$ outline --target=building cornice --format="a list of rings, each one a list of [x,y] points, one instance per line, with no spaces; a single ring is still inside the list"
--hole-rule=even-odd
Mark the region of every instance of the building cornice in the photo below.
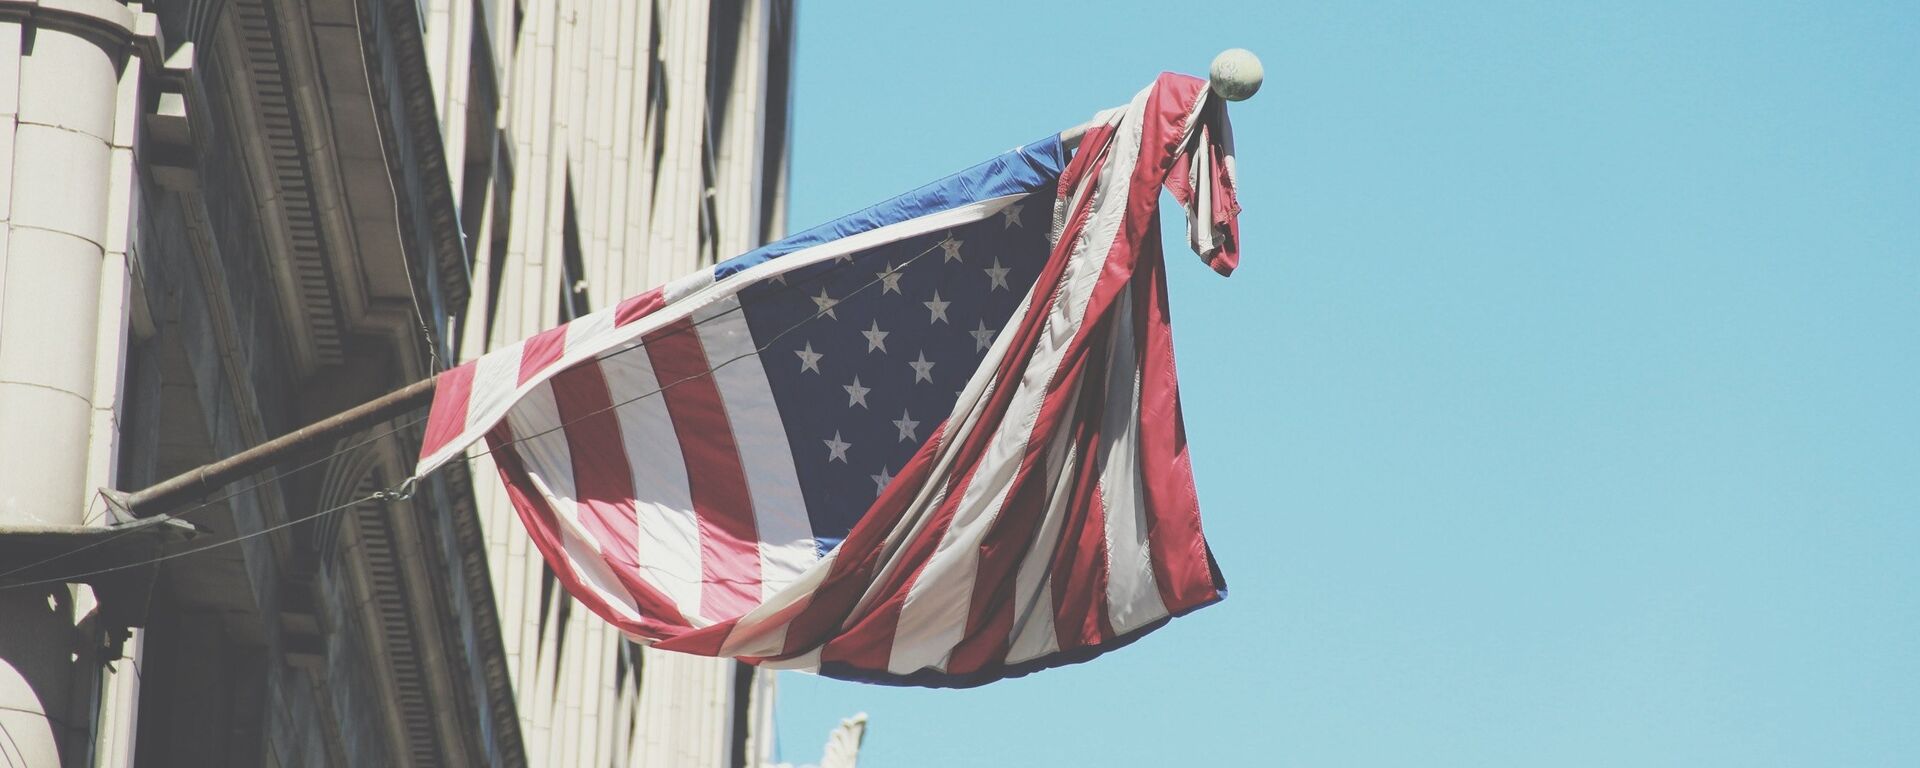
[[[424,33],[416,5],[410,0],[349,0],[355,4],[377,119],[382,121],[381,139],[386,143],[387,168],[397,187],[415,194],[402,194],[402,211],[417,235],[413,243],[426,251],[408,262],[421,289],[437,291],[448,314],[463,313],[468,297],[466,250],[462,237],[435,96],[426,59]],[[420,256],[431,257],[430,270],[425,262]]]

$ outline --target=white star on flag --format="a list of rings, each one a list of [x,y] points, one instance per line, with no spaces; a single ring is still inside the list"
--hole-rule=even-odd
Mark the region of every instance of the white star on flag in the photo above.
[[[911,419],[910,414],[904,410],[901,419],[892,421],[899,431],[899,441],[917,440],[917,426],[921,423]]]
[[[863,408],[867,407],[865,397],[872,389],[861,386],[859,379],[856,375],[851,385],[843,385],[843,387],[849,394],[849,401],[848,406],[851,407],[857,404]]]
[[[969,331],[976,343],[976,352],[984,350],[990,346],[996,331],[988,329],[985,325],[984,320],[980,320],[977,330]]]
[[[833,307],[837,306],[838,300],[829,297],[825,288],[822,288],[820,295],[816,297],[812,297],[812,301],[817,305],[819,311],[824,312],[825,316],[838,320]]]
[[[837,460],[847,464],[847,451],[852,445],[841,440],[840,432],[836,431],[832,439],[823,441],[830,450],[829,462]]]
[[[1006,279],[1010,269],[1002,266],[996,257],[993,266],[984,270],[991,281],[990,290],[999,289],[1011,289]]]
[[[1011,205],[1001,211],[1005,218],[1004,227],[1009,228],[1017,226],[1023,226],[1023,222],[1021,221],[1022,205]]]
[[[930,383],[932,381],[930,372],[935,363],[927,361],[924,356],[924,350],[918,354],[916,361],[907,363],[915,371],[915,383],[924,380]]]
[[[901,272],[888,263],[887,270],[876,273],[876,277],[883,283],[882,295],[889,293],[901,293],[900,286]]]
[[[880,473],[869,477],[876,483],[876,495],[884,491],[893,478],[887,468],[883,466]]]
[[[923,306],[927,307],[931,313],[930,322],[948,322],[946,311],[951,302],[943,301],[936,289],[932,301],[922,302]]]
[[[801,358],[801,371],[803,372],[811,370],[817,374],[821,372],[818,363],[824,357],[823,353],[814,352],[809,341],[803,349],[794,352]]]
[[[877,325],[877,319],[871,325],[869,330],[859,332],[866,338],[868,345],[868,352],[879,351],[886,354],[885,338],[890,332],[880,330]]]
[[[961,256],[960,249],[964,241],[954,238],[949,235],[937,245],[943,249],[943,263],[954,261],[961,261]]]

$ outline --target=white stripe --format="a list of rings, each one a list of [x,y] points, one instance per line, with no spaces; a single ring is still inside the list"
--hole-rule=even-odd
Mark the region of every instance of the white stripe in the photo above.
[[[636,555],[643,576],[671,600],[696,627],[708,623],[698,619],[702,580],[699,540],[686,467],[674,428],[645,348],[603,358],[599,363],[613,404],[632,477],[637,528]]]
[[[1008,663],[1018,663],[1058,652],[1051,573],[1055,548],[1066,516],[1066,504],[1070,500],[1071,474],[1060,471],[1062,467],[1074,465],[1077,454],[1069,444],[1066,451],[1053,451],[1049,457],[1048,470],[1056,482],[1042,523],[1017,572],[1015,599],[1019,601],[1007,659]]]
[[[1082,327],[1091,295],[1102,273],[1128,205],[1131,175],[1139,154],[1142,137],[1141,115],[1152,87],[1137,94],[1110,145],[1109,158],[1096,183],[1105,194],[1095,196],[1085,239],[1075,243],[1056,301],[1051,303],[1036,349],[987,448],[937,549],[912,585],[903,604],[889,661],[889,672],[904,674],[941,663],[964,636],[975,579],[979,543],[991,526],[1018,471],[1038,414],[1067,348]],[[957,434],[942,447],[963,443],[966,437]]]
[[[1024,564],[1020,573],[1019,594],[1023,600],[1020,610],[1024,612],[1016,621],[1006,660],[1008,664],[1022,663],[1058,652],[1057,631],[1053,616],[1052,587],[1051,574],[1047,573],[1044,562],[1048,557],[1042,557],[1043,565],[1039,572],[1038,581],[1030,585],[1024,582],[1029,574]],[[1057,538],[1058,520],[1050,516],[1048,522]]]
[[[984,220],[1036,193],[1017,193],[983,200],[845,237],[800,250],[762,263],[729,277],[716,285],[721,286],[748,284],[888,243]]]
[[[554,512],[560,528],[557,532],[576,579],[616,610],[623,609],[629,619],[638,620],[640,616],[636,603],[620,580],[603,558],[597,539],[581,524],[571,457],[564,430],[554,428],[561,423],[551,386],[543,385],[528,393],[506,418],[516,438],[513,449],[521,458],[530,479]]]
[[[567,323],[563,351],[563,357],[567,351],[596,345],[601,335],[610,332],[613,328],[618,305],[609,307],[579,317]]]
[[[712,268],[704,268],[696,272],[673,280],[663,285],[661,294],[664,307],[683,300],[697,292],[710,286],[715,282]]]
[[[943,667],[947,656],[964,636],[978,563],[978,543],[985,536],[1010,489],[1008,469],[989,458],[964,492],[952,519],[933,555],[916,577],[903,604],[888,662],[888,670],[895,674],[907,674],[926,667]]]
[[[504,414],[504,405],[497,409],[476,407],[476,402],[509,403],[528,390],[583,360],[635,343],[644,335],[686,317],[707,306],[735,295],[740,289],[764,279],[891,242],[984,220],[1033,193],[1022,193],[983,200],[860,233],[775,258],[717,282],[713,280],[711,267],[676,280],[664,287],[662,295],[667,304],[658,311],[626,325],[593,335],[594,339],[577,347],[569,344],[559,359],[516,388],[519,353],[512,354],[516,375],[502,384],[490,382],[484,391],[476,374],[466,429],[439,450],[423,458],[416,468],[415,477],[427,475],[480,437]],[[482,357],[483,361],[521,345],[517,343]]]
[[[879,548],[882,552],[881,567],[868,582],[867,590],[855,607],[854,616],[860,616],[869,613],[877,603],[891,596],[890,592],[882,591],[882,587],[893,579],[898,570],[913,566],[898,554],[900,549],[910,542],[918,539],[923,529],[931,524],[934,511],[946,501],[954,455],[943,436],[935,468],[892,528],[883,538]]]
[[[510,403],[510,397],[515,391],[524,350],[524,339],[485,355],[476,361],[474,374],[470,386],[468,410],[465,430],[476,438],[497,423]],[[462,448],[472,440],[462,436],[444,447],[443,451],[454,448],[456,443]]]
[[[1219,248],[1219,240],[1214,226],[1213,213],[1212,153],[1203,148],[1194,153],[1189,169],[1189,201],[1186,208],[1190,249],[1204,257]],[[1206,129],[1202,128],[1203,138]]]
[[[763,601],[791,583],[819,558],[785,427],[737,297],[730,297],[695,314],[696,326],[723,403],[750,493],[759,543]]]
[[[1140,372],[1134,333],[1134,310],[1131,291],[1123,292],[1116,303],[1106,386],[1107,403],[1102,426],[1102,469],[1100,483],[1107,554],[1107,606],[1110,625],[1118,634],[1130,632],[1168,615],[1156,585],[1148,537],[1139,464]]]

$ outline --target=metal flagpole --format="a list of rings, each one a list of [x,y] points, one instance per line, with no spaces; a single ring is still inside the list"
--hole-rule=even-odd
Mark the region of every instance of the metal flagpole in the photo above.
[[[407,412],[430,404],[438,378],[434,377],[420,381],[228,457],[187,471],[143,489],[120,496],[110,491],[116,502],[136,517],[150,517],[168,513],[217,491],[229,483],[278,463],[284,459]]]

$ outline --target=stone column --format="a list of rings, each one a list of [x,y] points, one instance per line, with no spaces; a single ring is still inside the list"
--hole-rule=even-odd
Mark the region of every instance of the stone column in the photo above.
[[[111,483],[121,362],[124,358],[127,236],[132,198],[132,147],[140,67],[135,44],[152,42],[153,17],[111,0],[0,0],[0,437],[0,526],[83,525],[94,488]],[[86,588],[57,584],[0,591],[0,753],[1,763],[35,766],[78,765],[87,760],[97,670],[91,626],[80,626],[93,602]]]

